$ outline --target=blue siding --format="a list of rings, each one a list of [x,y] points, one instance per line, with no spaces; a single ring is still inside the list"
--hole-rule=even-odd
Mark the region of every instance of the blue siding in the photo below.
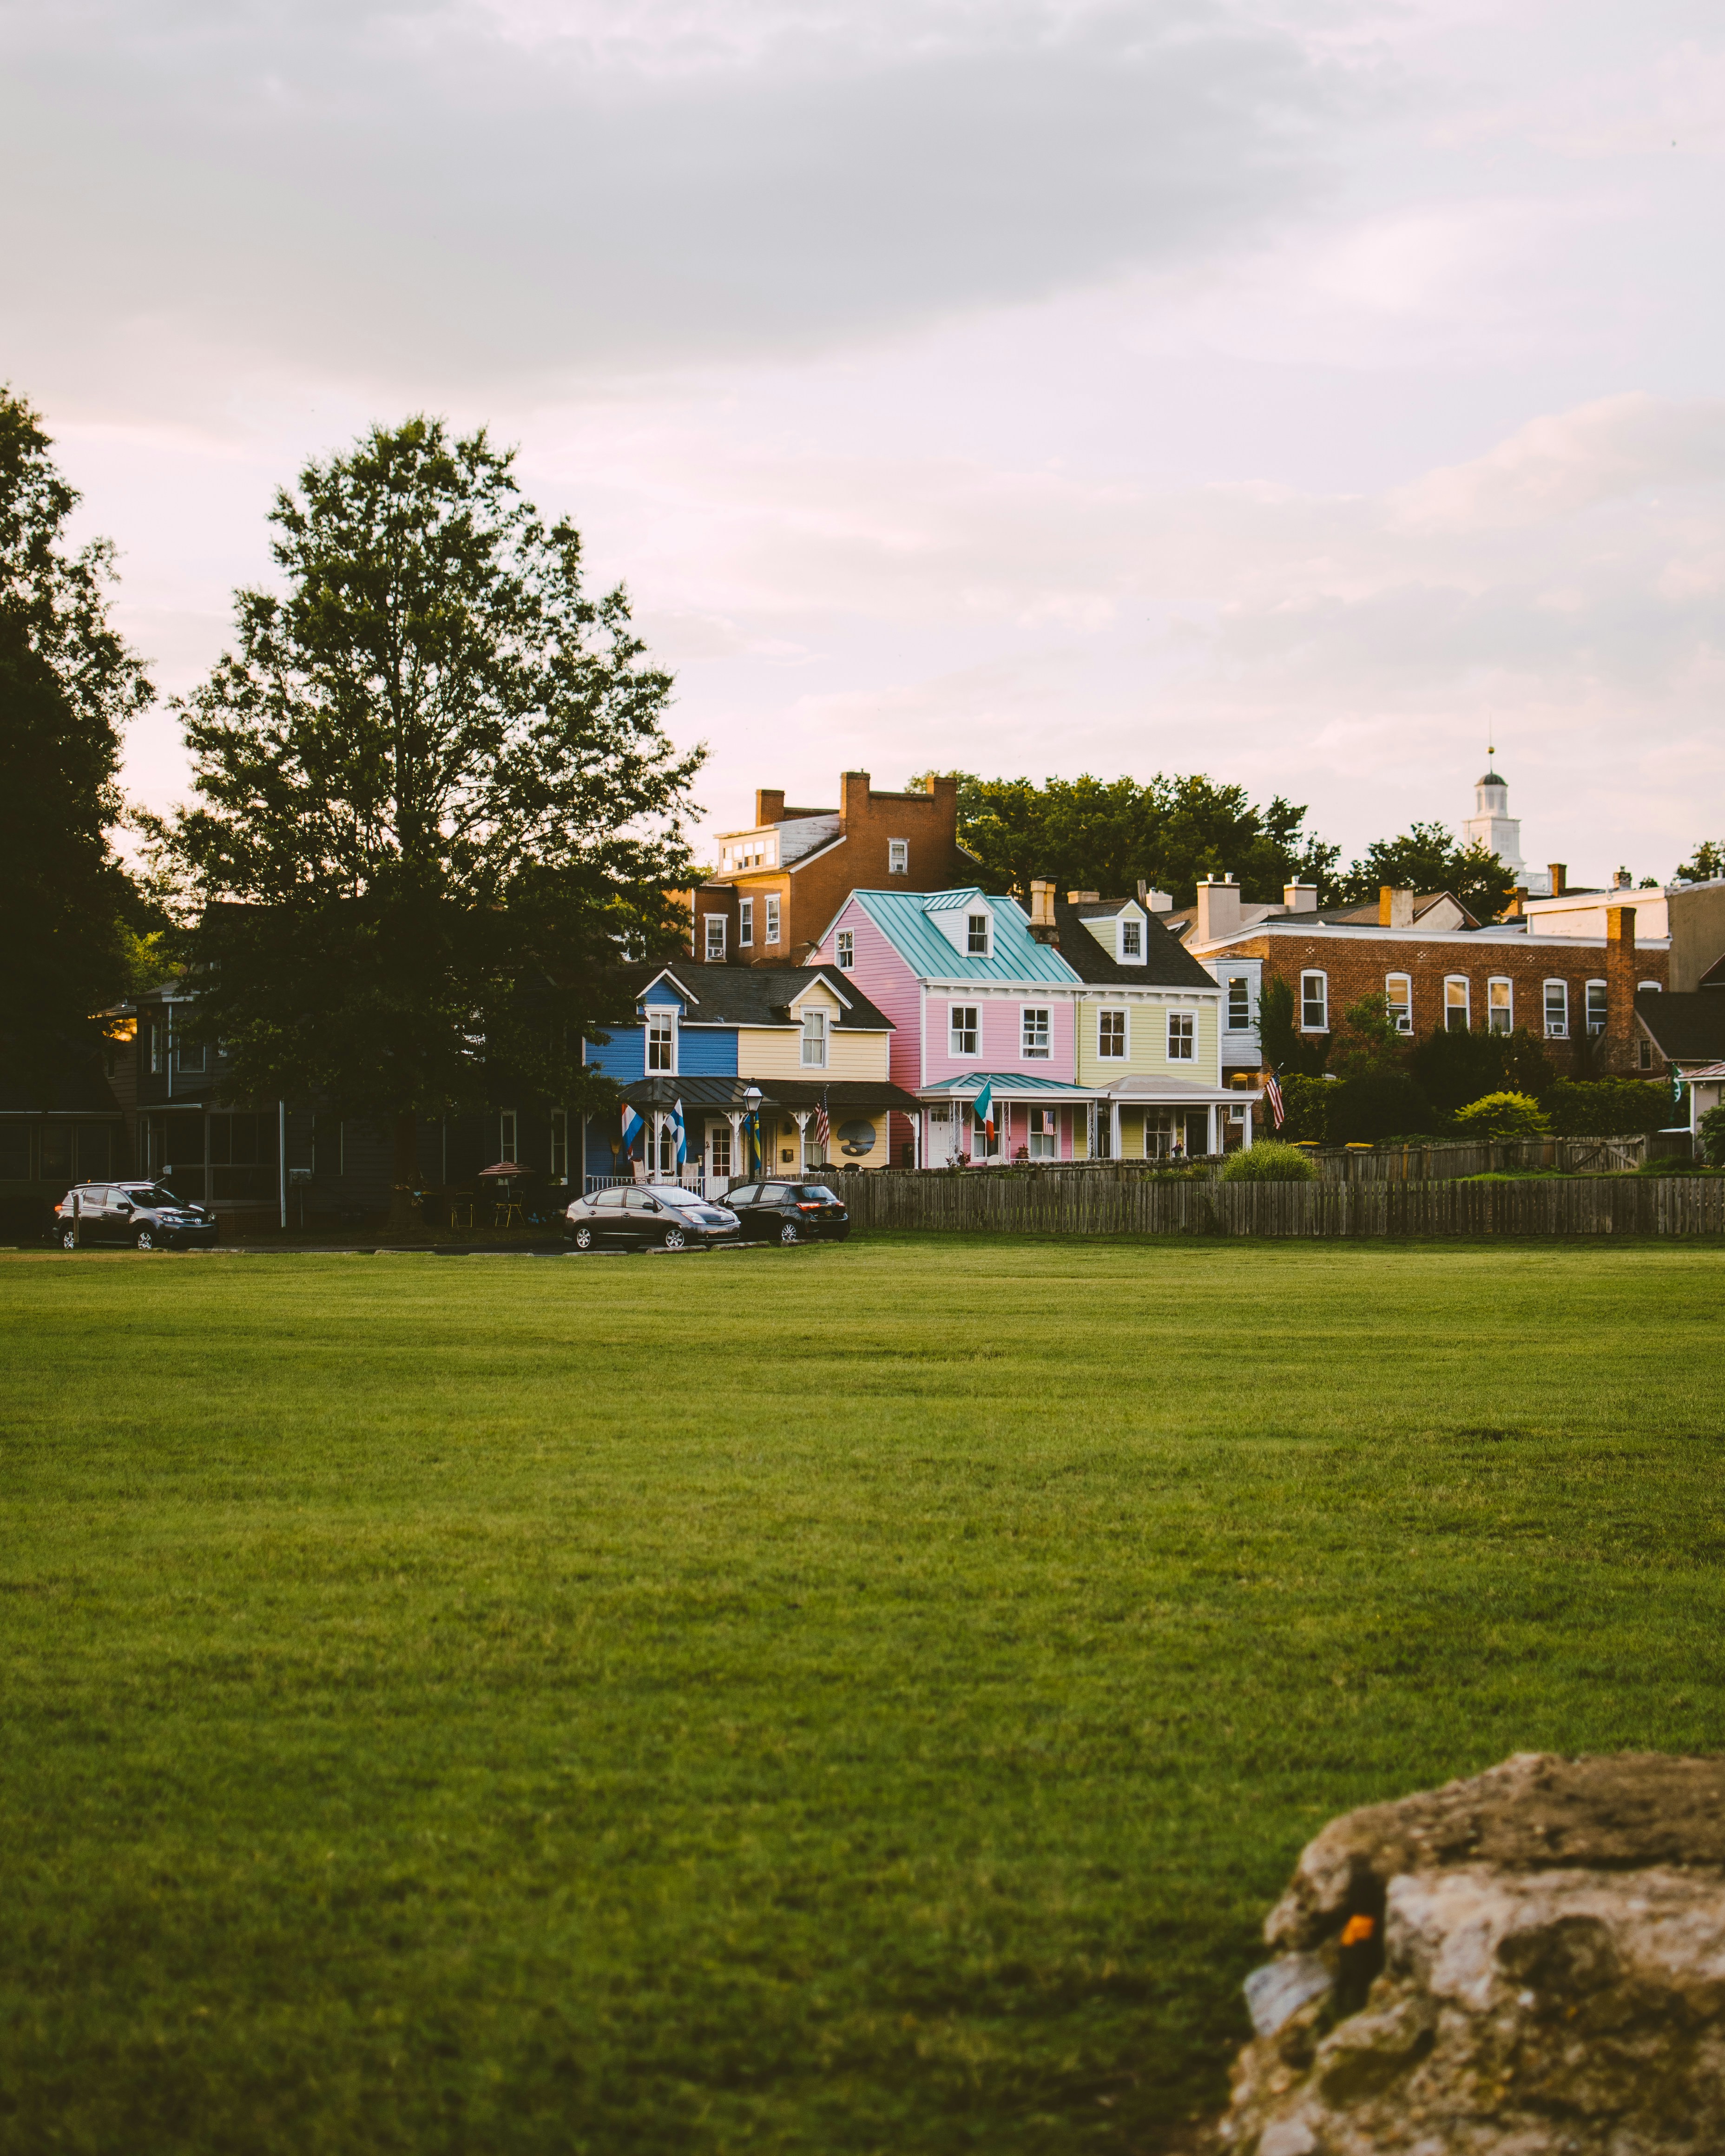
[[[585,1042],[583,1061],[588,1067],[598,1069],[620,1084],[629,1084],[644,1076],[644,1027],[619,1027],[610,1029],[609,1043],[602,1046],[591,1041]]]
[[[738,1075],[737,1034],[734,1028],[679,1028],[679,1069],[694,1076],[734,1076]]]
[[[655,1005],[671,1005],[680,1010],[685,1008],[682,999],[669,982],[661,981],[654,983],[642,1000],[645,1004]]]

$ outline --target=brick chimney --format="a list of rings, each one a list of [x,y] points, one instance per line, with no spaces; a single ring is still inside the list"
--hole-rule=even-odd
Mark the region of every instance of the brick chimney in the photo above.
[[[1413,929],[1414,924],[1414,893],[1412,890],[1389,886],[1380,886],[1378,906],[1378,925],[1384,927]]]
[[[1567,867],[1565,864],[1554,862],[1547,865],[1550,885],[1550,896],[1564,896],[1567,887]]]
[[[1505,915],[1506,919],[1517,919],[1522,916],[1529,894],[1525,887],[1517,886],[1512,889]]]
[[[1283,905],[1289,912],[1298,913],[1315,912],[1317,909],[1318,889],[1315,884],[1294,882],[1284,886]]]
[[[783,789],[757,789],[756,794],[756,825],[759,827],[776,824],[784,819],[785,795]]]
[[[1033,928],[1052,928],[1055,925],[1055,884],[1052,880],[1033,879],[1030,884],[1029,921]]]
[[[1197,886],[1196,941],[1202,944],[1237,934],[1241,926],[1240,888],[1230,877],[1202,879]]]
[[[843,824],[848,826],[854,821],[860,824],[866,819],[871,788],[870,774],[865,771],[848,771],[841,773],[840,817]]]
[[[1634,1004],[1636,985],[1635,937],[1635,908],[1619,905],[1607,908],[1605,971],[1607,987],[1606,1068],[1627,1071],[1631,1066],[1635,1024]]]
[[[1067,901],[1070,905],[1078,905],[1100,902],[1100,892],[1093,890],[1072,890],[1068,891]]]

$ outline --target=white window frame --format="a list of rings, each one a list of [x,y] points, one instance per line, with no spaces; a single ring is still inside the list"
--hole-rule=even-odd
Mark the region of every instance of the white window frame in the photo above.
[[[1021,1060],[1047,1060],[1051,1059],[1051,1010],[1048,1006],[1025,1006],[1021,1008]]]
[[[1199,1025],[1197,1010],[1173,1010],[1167,1012],[1166,1055],[1168,1061],[1195,1062]]]
[[[1387,1009],[1399,1034],[1410,1036],[1414,1031],[1413,1015],[1413,986],[1411,976],[1404,973],[1386,974],[1384,992]],[[1399,998],[1395,992],[1398,985],[1404,992]]]
[[[781,901],[778,894],[768,894],[764,900],[765,915],[763,942],[768,947],[777,945],[781,940]]]
[[[499,1160],[519,1163],[518,1115],[516,1110],[501,1110],[499,1114],[500,1139]]]
[[[828,1063],[829,1014],[823,1007],[804,1008],[800,1014],[802,1031],[801,1045],[801,1061],[803,1067],[824,1069]]]
[[[980,1006],[953,1004],[948,1006],[948,1026],[949,1055],[954,1060],[975,1060],[981,1052]],[[963,1044],[963,1037],[968,1034],[971,1044],[968,1048]]]
[[[1134,914],[1120,918],[1117,923],[1117,961],[1123,963],[1139,964],[1146,963],[1144,924],[1140,917]],[[1129,947],[1128,937],[1136,941],[1137,949]]]
[[[738,906],[739,924],[739,948],[752,948],[754,942],[753,927],[754,906],[752,897],[740,897]]]
[[[1301,1030],[1307,1033],[1325,1033],[1328,1032],[1328,987],[1327,973],[1319,969],[1308,969],[1301,972],[1300,993]],[[1308,1017],[1308,1012],[1314,1003],[1321,1014],[1319,1023],[1313,1024]],[[1316,997],[1308,993],[1308,983],[1318,983]]]
[[[855,951],[854,932],[848,929],[838,931],[836,937],[836,963],[840,970],[855,970]]]
[[[1584,1023],[1588,1037],[1595,1037],[1605,1032],[1609,1019],[1609,984],[1604,978],[1594,978],[1585,982],[1584,998]],[[1596,1003],[1599,1014],[1596,1024],[1594,1014]]]
[[[705,955],[708,963],[722,962],[726,955],[726,923],[725,915],[710,911],[704,916],[706,926]]]
[[[1657,993],[1662,992],[1662,984],[1657,981],[1645,979],[1637,983],[1637,991],[1649,991]]]
[[[888,875],[907,876],[909,872],[909,840],[903,839],[888,839]]]
[[[1471,1028],[1471,982],[1467,976],[1453,975],[1445,977],[1444,983],[1444,1026],[1445,1030],[1468,1031]],[[1458,1028],[1451,1024],[1451,1012],[1460,1009],[1462,1022]],[[1461,992],[1459,1002],[1451,999],[1450,989],[1458,986]]]
[[[553,1108],[550,1114],[551,1149],[550,1179],[553,1182],[567,1182],[568,1173],[568,1120],[567,1109]]]
[[[1487,1028],[1491,1032],[1507,1034],[1514,1031],[1514,1007],[1513,981],[1508,977],[1489,977],[1487,983]],[[1501,1025],[1497,1022],[1500,1010],[1508,1022]],[[1504,991],[1501,1000],[1497,992]]]
[[[675,1014],[668,1010],[649,1007],[646,1014],[644,1042],[644,1070],[646,1075],[676,1075],[676,1028]],[[663,1043],[666,1060],[660,1061],[655,1060],[655,1047]]]
[[[987,912],[973,912],[967,915],[966,956],[987,958],[991,955],[991,921]]]
[[[1031,1160],[1058,1158],[1059,1142],[1059,1111],[1057,1107],[1033,1106],[1029,1108],[1028,1118],[1027,1149]]]
[[[1251,1004],[1251,983],[1250,975],[1230,975],[1226,980],[1226,1031],[1234,1034],[1250,1032],[1253,1028]],[[1235,1021],[1236,989],[1241,1016]]]
[[[1096,1054],[1098,1060],[1128,1060],[1130,1054],[1130,1034],[1129,1014],[1126,1009],[1119,1007],[1109,1007],[1097,1010]],[[1109,1020],[1119,1021],[1119,1046],[1116,1049],[1106,1045],[1110,1034]]]
[[[1542,983],[1542,1011],[1544,1038],[1550,1040],[1567,1040],[1569,1036],[1569,985],[1567,979],[1548,977]],[[1554,1020],[1553,1015],[1554,1002],[1560,1014]]]

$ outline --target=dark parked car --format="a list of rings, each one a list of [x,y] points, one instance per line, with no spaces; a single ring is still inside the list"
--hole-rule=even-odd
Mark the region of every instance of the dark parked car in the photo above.
[[[213,1247],[217,1239],[216,1220],[204,1207],[183,1201],[162,1183],[143,1181],[80,1185],[56,1206],[54,1240],[69,1251],[79,1245],[129,1244],[141,1250],[160,1248]],[[79,1200],[74,1225],[74,1198]]]
[[[739,1218],[744,1240],[770,1240],[788,1245],[819,1240],[845,1240],[850,1231],[848,1210],[833,1191],[824,1184],[797,1181],[773,1181],[732,1188],[726,1202]]]
[[[671,1251],[738,1240],[739,1225],[736,1212],[676,1185],[630,1185],[602,1191],[572,1203],[566,1209],[564,1235],[576,1250],[661,1248]]]

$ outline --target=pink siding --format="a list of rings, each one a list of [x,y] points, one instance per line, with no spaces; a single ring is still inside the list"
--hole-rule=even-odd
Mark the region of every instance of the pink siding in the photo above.
[[[853,898],[840,913],[833,932],[814,952],[809,963],[835,965],[836,932],[840,927],[853,932],[855,963],[850,974],[861,992],[881,1010],[896,1028],[890,1042],[890,1075],[894,1083],[914,1093],[921,1086],[920,984],[911,968]]]
[[[1047,993],[1029,984],[1005,998],[988,998],[961,991],[926,990],[927,1023],[927,1082],[934,1083],[974,1071],[1041,1076],[1065,1084],[1076,1081],[1076,1039],[1073,1002],[1058,992]],[[949,1054],[951,1004],[973,1004],[978,1013],[980,1032],[978,1056],[956,1059]],[[1023,1006],[1038,1004],[1050,1011],[1051,1054],[1046,1060],[1026,1061],[1021,1055]]]

